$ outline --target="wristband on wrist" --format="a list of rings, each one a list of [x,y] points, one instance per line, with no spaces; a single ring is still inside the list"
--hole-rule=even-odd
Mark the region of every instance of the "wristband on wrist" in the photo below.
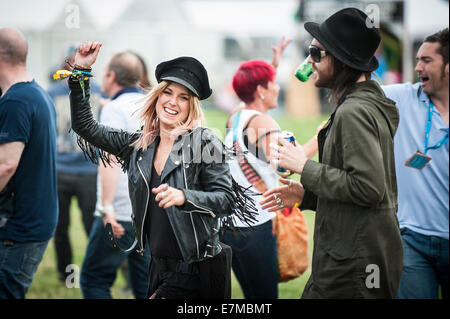
[[[80,70],[76,68],[74,68],[72,72],[74,73],[72,74],[78,75],[76,74],[85,75],[89,77],[92,77],[91,72],[85,71]]]
[[[98,211],[99,211],[102,217],[103,218],[106,214],[114,211],[114,209],[113,205],[109,204],[111,205],[102,206],[98,207]]]
[[[64,70],[57,70],[53,77],[54,80],[61,80],[65,78],[70,77],[71,80],[76,82],[78,81],[83,94],[83,98],[84,100],[86,96],[85,91],[85,86],[84,81],[86,81],[91,77],[93,76],[91,72],[93,70],[90,68],[84,68],[77,65],[72,66],[67,60],[66,62],[72,67],[72,71]]]
[[[78,70],[88,72],[90,73],[92,70],[92,68],[90,67],[86,68],[78,65],[77,64],[73,65],[73,67],[74,71],[75,69]]]
[[[86,68],[76,64],[72,64],[70,61],[70,58],[66,58],[65,61],[66,64],[73,70],[75,69],[83,71],[90,72],[92,71],[92,68],[90,67]]]
[[[74,66],[70,61],[70,59],[68,56],[65,60],[65,62],[70,68],[70,70],[73,70]]]

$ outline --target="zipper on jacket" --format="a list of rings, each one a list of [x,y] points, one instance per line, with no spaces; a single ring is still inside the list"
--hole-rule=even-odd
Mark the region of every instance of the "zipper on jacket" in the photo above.
[[[199,247],[198,242],[198,238],[196,233],[196,229],[194,224],[193,219],[192,213],[190,213],[190,217],[193,228],[196,244],[197,254],[197,258],[200,258]]]
[[[197,255],[197,259],[199,259],[200,258],[199,245],[195,227],[193,220],[192,212],[190,212],[190,217],[194,233],[196,244]],[[183,172],[185,184],[185,188],[188,189],[186,177],[185,165],[184,158],[184,153],[182,149],[182,158]],[[191,201],[187,201],[189,202],[193,204]],[[196,206],[195,203],[194,205]]]
[[[212,215],[210,216],[214,218],[217,216],[210,210],[208,210],[204,208],[197,205],[191,201],[189,200],[186,201],[188,202],[194,206],[202,210],[195,210],[190,212],[193,212],[206,213],[210,215]]]
[[[140,167],[138,162],[136,162],[136,164],[146,185],[148,191],[146,204],[145,208],[143,222],[142,220],[141,232],[140,237],[141,235],[141,244],[142,246],[139,252],[143,257],[144,254],[144,249],[143,234],[143,230],[145,222],[146,215],[148,207],[149,200],[150,194],[150,190],[148,184],[142,171]]]
[[[210,214],[214,219],[216,216],[212,211],[205,208],[199,206],[192,202],[193,201],[188,200],[186,201],[190,203],[194,206],[200,209],[201,210],[195,210],[195,212],[204,213]],[[185,188],[188,189],[186,177],[185,167],[184,158],[184,154],[182,151],[183,172],[184,174]]]

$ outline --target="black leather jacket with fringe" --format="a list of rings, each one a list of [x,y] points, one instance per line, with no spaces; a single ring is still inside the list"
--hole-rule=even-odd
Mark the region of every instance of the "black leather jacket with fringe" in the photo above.
[[[165,209],[185,262],[200,261],[218,254],[221,250],[219,243],[219,230],[224,227],[232,227],[230,215],[234,214],[248,223],[253,220],[257,211],[249,193],[233,180],[226,162],[230,155],[222,143],[209,129],[201,127],[191,131],[186,132],[177,138],[161,175],[161,183],[167,183],[169,186],[183,190],[186,200],[184,206],[175,206]],[[144,226],[150,199],[149,181],[150,181],[154,156],[159,136],[145,151],[137,150],[133,143],[139,139],[141,132],[132,133],[101,125],[93,118],[89,102],[89,80],[84,81],[84,93],[77,79],[69,79],[72,126],[73,131],[78,134],[78,143],[84,152],[93,162],[107,164],[113,160],[109,157],[114,154],[128,175],[129,193],[132,205],[132,218],[136,232],[135,244],[127,250],[135,249],[143,254],[147,229]],[[109,225],[111,241],[118,248]]]

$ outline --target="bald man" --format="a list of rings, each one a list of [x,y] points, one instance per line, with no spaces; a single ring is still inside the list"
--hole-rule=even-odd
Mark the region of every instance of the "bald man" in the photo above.
[[[112,56],[105,70],[102,81],[102,92],[112,98],[119,92],[128,88],[136,88],[144,71],[142,64],[135,54],[127,52],[119,53]]]
[[[57,203],[55,165],[56,123],[54,106],[49,96],[32,78],[27,72],[26,63],[28,44],[23,34],[16,30],[7,28],[0,28],[0,87],[3,94],[0,99],[0,299],[13,298],[24,298],[50,239],[54,233],[58,214]]]
[[[134,240],[135,234],[131,216],[132,210],[128,189],[128,178],[118,165],[106,166],[100,165],[98,173],[96,214],[97,218],[94,220],[82,267],[80,281],[83,297],[89,299],[104,299],[111,298],[110,289],[116,277],[117,271],[125,259],[128,261],[128,276],[130,285],[135,298],[141,299],[146,298],[148,285],[148,274],[150,259],[150,254],[147,246],[144,256],[142,256],[134,250],[125,254],[115,250],[106,239],[108,235],[104,225],[111,223],[113,235],[121,246],[125,248],[130,247]],[[138,103],[144,96],[141,90],[137,87],[144,71],[141,61],[132,53],[125,52],[116,54],[111,58],[105,70],[102,80],[102,91],[112,99],[104,105],[100,117],[101,124],[127,131],[134,132],[139,129],[139,123],[136,112],[143,105]]]

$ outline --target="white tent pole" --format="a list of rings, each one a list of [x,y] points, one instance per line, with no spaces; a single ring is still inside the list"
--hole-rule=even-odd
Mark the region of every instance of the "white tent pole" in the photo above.
[[[404,0],[404,12],[403,16],[404,16],[402,37],[403,53],[403,65],[402,63],[403,71],[403,82],[412,82],[414,78],[413,67],[414,67],[413,56],[413,50],[412,46],[413,46],[411,39],[410,26],[411,4],[409,0]]]

